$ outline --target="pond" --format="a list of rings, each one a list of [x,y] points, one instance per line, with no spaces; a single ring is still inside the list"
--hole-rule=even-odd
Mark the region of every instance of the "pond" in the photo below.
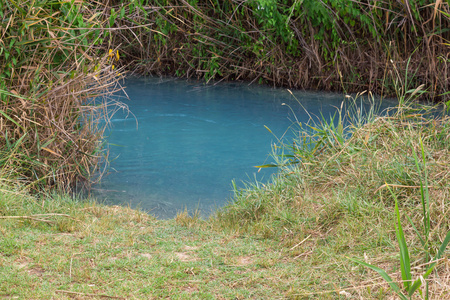
[[[199,210],[204,217],[233,199],[233,179],[238,187],[242,187],[244,182],[267,182],[276,169],[272,168],[259,169],[254,166],[271,163],[272,145],[284,136],[288,138],[293,136],[292,126],[294,121],[307,122],[310,114],[327,118],[335,112],[345,98],[342,94],[296,91],[291,95],[287,89],[276,89],[264,86],[241,83],[221,83],[214,85],[196,81],[146,77],[142,78],[129,78],[124,82],[129,99],[122,100],[129,106],[129,111],[118,111],[111,120],[111,126],[106,133],[111,159],[109,172],[93,190],[93,195],[108,204],[128,205],[134,208],[138,207],[160,218],[169,218],[186,209],[190,212]]]

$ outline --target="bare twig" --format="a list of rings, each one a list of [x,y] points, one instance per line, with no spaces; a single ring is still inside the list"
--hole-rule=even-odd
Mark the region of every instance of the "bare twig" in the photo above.
[[[36,217],[41,217],[60,216],[67,217],[73,219],[69,215],[65,214],[60,214],[54,213],[56,214],[39,214],[28,216],[0,216],[0,219],[27,219],[52,224],[55,222],[46,219],[38,218]]]
[[[387,187],[393,187],[410,188],[421,188],[421,186],[412,186],[406,185],[390,184],[384,184],[382,185],[374,191],[374,195],[377,192],[381,189]],[[428,188],[436,188],[433,186],[428,186]]]
[[[294,246],[291,248],[290,249],[291,251],[302,244],[303,243],[312,236],[310,235],[308,236],[299,243]]]

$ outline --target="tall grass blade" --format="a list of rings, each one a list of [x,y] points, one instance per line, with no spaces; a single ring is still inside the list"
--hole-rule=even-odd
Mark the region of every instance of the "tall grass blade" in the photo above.
[[[351,260],[362,265],[371,269],[379,274],[389,285],[396,294],[403,300],[407,300],[407,297],[401,292],[400,288],[384,270],[380,268],[364,262],[352,258],[348,258]]]
[[[256,168],[267,168],[278,167],[281,165],[275,164],[266,164],[262,165],[254,166]]]
[[[407,247],[405,238],[401,223],[401,220],[398,205],[398,200],[394,194],[395,202],[395,209],[397,217],[397,221],[396,234],[400,249],[400,259],[401,271],[402,277],[406,291],[409,291],[411,280],[412,279],[409,252]]]
[[[426,164],[424,147],[422,138],[420,138],[420,144],[422,157],[424,168],[423,173],[424,171],[424,187],[421,187],[421,192],[424,191],[424,194],[422,194],[422,199],[425,199],[426,205],[426,211],[424,215],[424,218],[426,222],[426,233],[425,231],[426,236],[426,240],[428,241],[430,229],[431,228],[430,221],[430,205],[429,192],[428,185]]]
[[[422,181],[422,177],[420,175],[419,178],[420,188],[423,219],[424,238],[423,241],[424,249],[426,250],[428,242],[429,234],[430,230],[429,199],[427,176],[425,156],[424,148],[422,139],[419,139],[420,144],[424,171],[424,181]],[[417,154],[413,147],[413,154],[417,170],[419,174],[422,172]]]
[[[447,247],[450,242],[450,231],[448,231],[446,236],[438,251],[435,258],[434,259],[435,262],[432,263],[427,271],[424,275],[423,277],[425,278],[429,276],[436,265],[438,260],[439,260],[444,253]]]
[[[409,216],[405,216],[409,219],[408,220],[416,233],[421,242],[422,246],[426,247],[425,246],[425,241],[422,237],[422,236],[415,225],[412,220]]]
[[[444,253],[450,241],[450,231],[449,231],[440,247],[436,256],[434,259],[434,262],[430,264],[427,270],[423,276],[422,276],[425,280],[429,276],[437,265],[437,262],[441,257]],[[422,285],[422,281],[420,277],[416,279],[410,288],[409,294],[410,298],[418,288]],[[426,298],[428,298],[427,295]]]
[[[12,122],[17,126],[23,130],[25,131],[26,130],[22,127],[24,126],[22,126],[13,119],[2,110],[0,110],[0,114],[4,116],[7,119]]]
[[[419,278],[415,280],[413,284],[412,284],[408,293],[408,296],[411,297],[418,288],[422,285],[422,281],[420,277]]]

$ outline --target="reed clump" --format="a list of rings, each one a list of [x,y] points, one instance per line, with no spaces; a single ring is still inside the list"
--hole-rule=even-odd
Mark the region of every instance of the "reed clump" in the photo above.
[[[390,80],[386,80],[388,72],[394,70],[391,61],[403,71],[408,63],[415,74],[412,79],[414,87],[423,84],[429,87],[427,97],[435,99],[448,99],[449,69],[448,47],[449,43],[450,8],[447,1],[398,1],[364,2],[351,0],[301,1],[288,0],[222,1],[168,0],[152,2],[141,0],[137,1],[111,1],[105,9],[115,30],[112,40],[113,45],[122,45],[128,67],[141,74],[166,74],[210,80],[244,80],[294,88],[356,92],[367,90],[384,95],[395,95],[395,88]]]
[[[113,53],[108,52],[102,41],[109,34],[103,30],[101,19],[97,13],[98,7],[86,2],[58,2],[44,0],[29,2],[1,1],[0,6],[1,27],[0,84],[0,172],[3,177],[9,177],[28,183],[34,189],[54,187],[65,190],[73,188],[75,182],[89,182],[98,170],[97,163],[103,151],[102,138],[104,119],[108,117],[107,107],[114,102],[108,97],[118,88],[119,73],[114,68],[115,62],[119,57],[115,49]]]

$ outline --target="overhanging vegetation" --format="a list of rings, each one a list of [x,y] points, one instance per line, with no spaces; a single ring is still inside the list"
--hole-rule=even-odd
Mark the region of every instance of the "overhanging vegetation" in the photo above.
[[[449,82],[448,66],[450,11],[448,2],[423,0],[404,1],[306,0],[200,1],[196,0],[140,1],[114,1],[107,10],[110,15],[110,24],[120,30],[113,36],[113,43],[125,53],[128,66],[141,74],[162,74],[220,80],[243,80],[293,88],[358,92],[369,90],[381,95],[395,95],[395,88],[392,82],[396,68],[402,72],[410,59],[411,83],[414,87],[425,84],[428,98],[440,98],[447,93]]]

